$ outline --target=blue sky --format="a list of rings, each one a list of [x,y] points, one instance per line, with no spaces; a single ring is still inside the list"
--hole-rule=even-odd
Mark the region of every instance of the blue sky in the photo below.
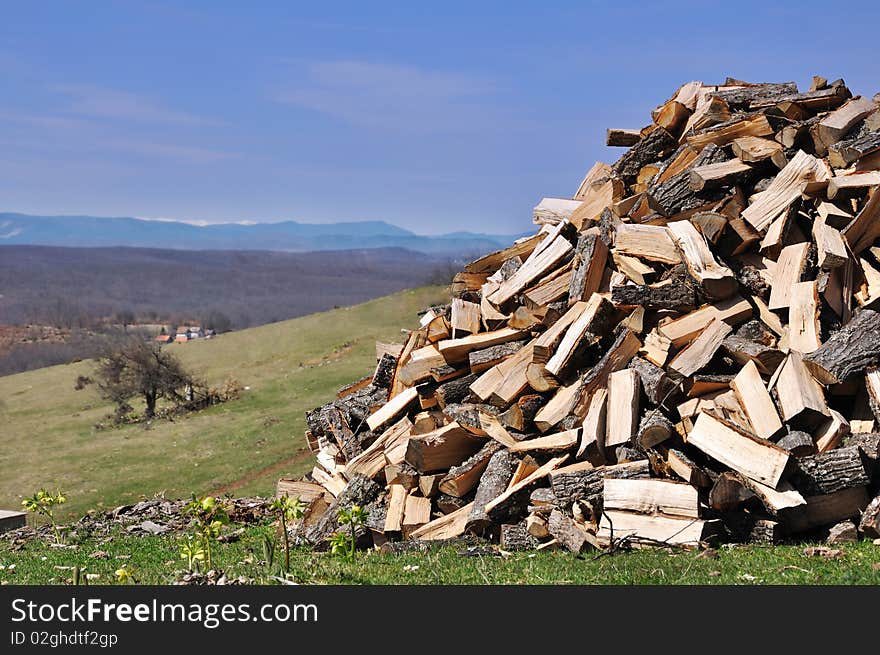
[[[810,0],[769,2],[437,2],[433,3],[72,1],[3,2],[0,38],[0,211],[156,217],[211,221],[300,221],[385,220],[424,234],[461,230],[508,233],[530,230],[531,208],[543,196],[571,196],[585,170],[596,160],[612,161],[621,153],[603,146],[605,127],[640,127],[649,121],[649,111],[689,80],[719,81],[728,75],[753,81],[795,81],[805,88],[813,74],[845,78],[855,93],[878,92],[880,3],[854,0],[839,6]]]

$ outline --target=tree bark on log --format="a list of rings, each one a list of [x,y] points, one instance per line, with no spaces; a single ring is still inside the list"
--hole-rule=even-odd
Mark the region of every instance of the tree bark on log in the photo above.
[[[678,146],[677,140],[662,127],[654,130],[621,156],[619,160],[612,167],[614,174],[623,179],[624,183],[628,185],[634,183],[642,166],[662,160],[665,155],[675,150]]]
[[[570,513],[575,502],[582,502],[597,507],[601,502],[603,491],[603,482],[606,477],[617,479],[636,479],[649,477],[649,460],[640,461],[617,465],[606,466],[589,469],[551,474],[551,488],[556,500],[557,507],[565,512]]]
[[[540,542],[528,532],[525,521],[515,524],[505,524],[501,526],[500,535],[500,548],[506,551],[518,551],[533,550],[538,546]]]
[[[581,552],[588,544],[592,545],[589,534],[571,519],[558,510],[553,510],[550,515],[547,527],[550,534],[561,544],[570,551],[576,554]]]
[[[461,464],[450,469],[448,473],[440,482],[439,490],[444,493],[459,497],[463,497],[476,486],[491,457],[501,449],[501,444],[493,440],[488,442],[475,454]]]
[[[640,423],[637,433],[637,442],[640,447],[644,449],[651,448],[671,437],[675,432],[674,426],[671,421],[658,411],[650,411],[645,414]]]
[[[468,519],[466,529],[472,532],[481,532],[492,522],[485,510],[485,505],[499,496],[507,489],[520,460],[507,449],[503,449],[492,455],[480,479],[474,500],[474,506]]]
[[[660,405],[674,385],[669,379],[664,370],[645,359],[637,356],[630,361],[628,368],[634,370],[638,373],[641,383],[641,387],[646,397],[651,404],[656,405]]]
[[[795,457],[803,457],[812,455],[816,453],[816,446],[811,435],[802,431],[794,430],[782,437],[776,444],[787,450]]]
[[[374,481],[360,474],[356,474],[348,483],[343,490],[317,523],[306,531],[306,539],[318,549],[322,550],[328,547],[327,539],[340,529],[337,514],[340,508],[349,508],[354,504],[365,506],[378,497],[381,492],[381,487]]]
[[[795,487],[805,495],[812,496],[832,493],[841,490],[871,484],[859,448],[854,446],[848,446],[796,460],[791,480]]]
[[[669,284],[653,286],[641,285],[632,285],[616,286],[612,288],[611,300],[614,305],[627,307],[640,306],[657,309],[668,309],[680,311],[688,311],[696,307],[696,301],[694,291],[688,284]]]
[[[859,526],[859,531],[869,538],[880,538],[880,494],[869,503],[862,516]]]
[[[854,375],[862,372],[868,367],[880,361],[880,313],[869,309],[862,309],[853,319],[832,336],[818,349],[803,358],[804,364],[817,380],[825,385],[841,382]]]
[[[479,377],[475,374],[472,374],[446,382],[438,386],[434,394],[442,408],[450,404],[458,404],[463,403],[468,400],[471,395],[470,385]]]

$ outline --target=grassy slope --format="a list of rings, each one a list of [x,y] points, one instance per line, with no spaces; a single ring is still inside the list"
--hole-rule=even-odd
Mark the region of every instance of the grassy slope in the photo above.
[[[329,554],[295,549],[291,554],[291,570],[298,582],[314,584],[789,584],[880,584],[880,547],[866,541],[841,547],[842,557],[831,559],[803,554],[805,544],[770,547],[744,546],[707,552],[643,550],[597,558],[586,552],[580,560],[566,551],[512,554],[508,557],[484,556],[462,556],[457,548],[448,546],[423,553],[394,556],[375,552],[358,553],[353,563]],[[51,548],[36,539],[17,551],[0,539],[0,584],[62,584],[72,576],[70,570],[54,568],[79,565],[86,573],[99,575],[94,584],[114,584],[114,571],[121,565],[130,566],[139,584],[167,584],[173,581],[177,570],[184,568],[178,550],[179,536],[141,537],[121,534],[111,541],[88,539],[72,549]],[[232,577],[243,575],[259,584],[274,583],[269,575],[276,572],[283,556],[279,545],[273,572],[262,563],[262,536],[275,534],[270,526],[247,528],[240,541],[215,547],[215,564]],[[107,553],[106,560],[89,557],[98,550]]]
[[[417,326],[417,312],[429,304],[442,301],[448,292],[439,286],[403,292],[358,305],[224,335],[212,340],[171,347],[186,365],[216,386],[230,375],[249,388],[241,399],[174,422],[158,421],[148,431],[139,425],[99,431],[92,427],[111,411],[91,389],[77,392],[73,388],[76,376],[91,373],[91,362],[46,368],[0,379],[0,508],[18,508],[22,497],[42,486],[66,490],[70,502],[63,507],[68,515],[94,507],[113,506],[137,499],[139,495],[165,491],[169,497],[187,496],[192,492],[227,490],[239,495],[270,492],[281,474],[299,474],[311,467],[304,439],[304,411],[328,401],[339,387],[372,371],[375,340],[400,340],[400,328]]]

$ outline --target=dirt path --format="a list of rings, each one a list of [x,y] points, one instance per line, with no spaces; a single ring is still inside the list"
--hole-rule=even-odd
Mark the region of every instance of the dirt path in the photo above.
[[[220,486],[211,491],[209,495],[219,496],[236,491],[238,489],[260,478],[270,475],[282,472],[286,467],[304,460],[312,455],[305,449],[293,456],[257,470],[250,472],[243,477]]]

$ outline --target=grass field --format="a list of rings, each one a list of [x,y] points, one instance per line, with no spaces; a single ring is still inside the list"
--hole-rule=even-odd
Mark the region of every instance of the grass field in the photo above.
[[[400,341],[400,328],[417,326],[417,312],[449,294],[440,286],[402,292],[359,305],[227,334],[211,340],[170,347],[193,372],[217,386],[230,376],[248,388],[240,399],[175,421],[157,421],[148,429],[137,425],[101,430],[94,428],[111,410],[92,389],[74,391],[75,377],[92,371],[92,362],[58,366],[0,378],[0,508],[19,508],[22,497],[42,486],[66,491],[68,498],[62,516],[77,515],[90,508],[111,507],[164,491],[168,497],[184,497],[191,493],[228,492],[238,495],[271,493],[279,476],[304,473],[311,465],[304,438],[304,412],[331,399],[338,388],[370,372],[375,364],[375,340]]]
[[[579,559],[566,551],[531,553],[514,553],[508,556],[462,555],[463,548],[445,546],[423,553],[394,556],[371,552],[358,553],[352,562],[336,556],[296,549],[291,554],[291,571],[296,582],[310,584],[719,584],[742,585],[775,584],[880,584],[880,547],[865,541],[841,547],[842,556],[831,559],[803,554],[805,545],[742,546],[714,551],[684,551],[642,550],[595,558],[593,553],[584,553]],[[128,566],[138,584],[167,584],[175,580],[175,572],[183,567],[178,548],[181,536],[136,537],[122,533],[111,541],[84,540],[68,551],[49,547],[39,540],[30,541],[22,550],[12,551],[7,542],[0,541],[0,584],[64,584],[70,580],[74,564],[93,576],[92,584],[114,584],[116,568]],[[270,571],[262,560],[263,536],[275,534],[271,526],[249,527],[238,542],[216,546],[214,563],[231,578],[243,576],[258,584],[272,583],[282,556],[278,547],[275,570]],[[107,556],[100,559],[90,556],[99,550]]]

